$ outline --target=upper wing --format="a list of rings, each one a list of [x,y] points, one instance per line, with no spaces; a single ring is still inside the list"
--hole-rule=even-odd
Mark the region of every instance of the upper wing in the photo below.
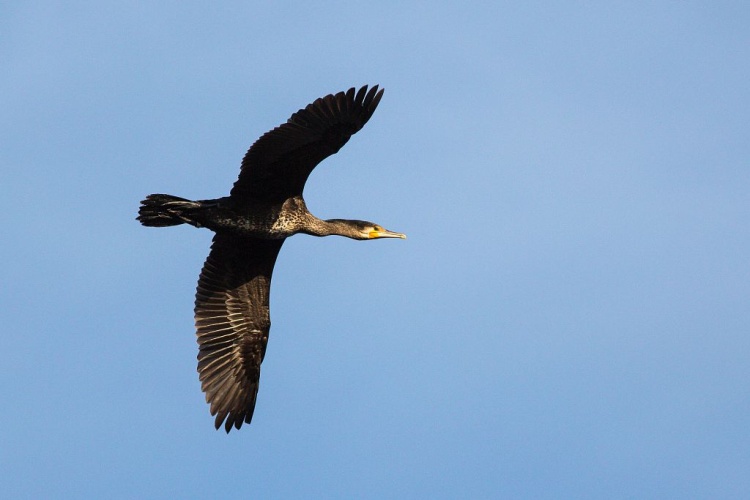
[[[252,417],[258,390],[261,363],[265,353],[270,325],[269,306],[270,283],[274,264],[284,240],[267,240],[240,238],[217,234],[214,238],[211,250],[200,275],[195,302],[195,321],[199,346],[198,365],[199,377],[212,415],[216,415],[215,424],[217,430],[226,418],[225,428],[228,433],[233,426],[239,429],[243,422],[250,423]]]
[[[355,94],[355,89],[320,98],[292,115],[286,123],[268,132],[258,139],[247,152],[243,160],[240,174],[230,194],[232,201],[239,204],[256,200],[269,202],[282,201],[290,197],[301,195],[307,178],[316,165],[329,156],[336,153],[353,135],[363,127],[373,114],[383,94],[377,85],[368,90],[365,85]]]

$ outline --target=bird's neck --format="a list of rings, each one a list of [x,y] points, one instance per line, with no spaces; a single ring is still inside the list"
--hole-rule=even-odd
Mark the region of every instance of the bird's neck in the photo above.
[[[307,224],[304,232],[319,237],[334,235],[343,236],[351,238],[356,238],[358,234],[356,228],[351,221],[343,219],[335,219],[323,220],[312,216],[312,220]]]

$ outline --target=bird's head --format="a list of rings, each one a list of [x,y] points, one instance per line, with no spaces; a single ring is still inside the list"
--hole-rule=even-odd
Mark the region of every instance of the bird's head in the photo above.
[[[367,235],[367,239],[390,238],[395,238],[406,239],[406,234],[390,231],[379,225],[367,222],[366,221],[363,233]]]
[[[397,238],[406,239],[406,234],[390,231],[377,224],[371,222],[358,220],[348,220],[334,219],[327,221],[341,228],[346,227],[346,229],[341,231],[339,234],[360,240],[367,240],[383,238]]]

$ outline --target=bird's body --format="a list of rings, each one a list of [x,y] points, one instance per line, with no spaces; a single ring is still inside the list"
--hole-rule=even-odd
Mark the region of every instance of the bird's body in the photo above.
[[[308,226],[312,225],[314,216],[308,212],[302,196],[296,196],[279,203],[261,203],[236,206],[230,197],[216,199],[192,201],[167,195],[152,195],[143,202],[142,213],[153,205],[158,212],[156,216],[166,219],[163,225],[174,225],[174,223],[186,223],[199,227],[204,227],[216,232],[221,232],[241,237],[252,237],[264,239],[276,239],[285,238],[304,230]]]
[[[243,160],[240,176],[228,197],[195,201],[164,194],[152,194],[142,201],[138,219],[143,225],[157,227],[187,224],[210,229],[216,233],[211,250],[199,278],[195,306],[195,320],[199,345],[198,372],[217,429],[224,423],[226,431],[251,421],[258,389],[260,366],[264,356],[270,327],[269,300],[270,282],[275,261],[284,240],[297,232],[318,236],[339,235],[357,239],[404,238],[404,234],[388,231],[371,222],[339,219],[321,220],[311,214],[306,207],[302,194],[307,177],[319,162],[338,151],[370,118],[382,96],[376,85],[369,90],[363,86],[355,95],[355,89],[321,98],[296,113],[284,124],[263,135],[248,151]]]

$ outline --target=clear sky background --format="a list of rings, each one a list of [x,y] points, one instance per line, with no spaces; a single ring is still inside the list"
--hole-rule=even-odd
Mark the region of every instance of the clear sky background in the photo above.
[[[746,2],[288,2],[25,2],[0,5],[1,327],[0,483],[6,497],[169,498],[749,498],[750,483],[750,5]],[[321,218],[362,218],[408,234],[409,239],[366,242],[298,235],[286,242],[277,263],[271,298],[273,323],[254,421],[236,433],[216,432],[198,383],[192,310],[197,277],[210,245],[211,232],[188,227],[150,229],[134,221],[140,199],[157,191],[196,199],[224,196],[236,178],[242,156],[255,139],[319,96],[376,82],[387,90],[368,126],[312,174],[305,193],[310,210]]]

